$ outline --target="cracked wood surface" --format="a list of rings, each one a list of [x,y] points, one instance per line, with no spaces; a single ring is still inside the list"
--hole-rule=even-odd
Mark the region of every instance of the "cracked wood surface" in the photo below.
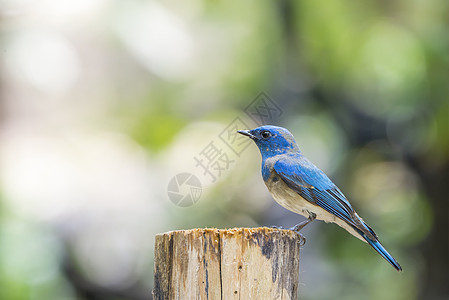
[[[297,299],[299,274],[299,259],[300,247],[303,242],[298,233],[288,230],[261,227],[255,228],[213,229],[197,229],[173,231],[156,235],[155,248],[154,283],[153,295],[154,299],[280,299]]]

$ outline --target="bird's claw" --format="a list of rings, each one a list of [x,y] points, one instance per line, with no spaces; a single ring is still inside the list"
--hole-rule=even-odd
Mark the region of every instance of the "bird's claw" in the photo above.
[[[271,225],[270,228],[277,229],[281,229],[281,230],[285,229],[285,228],[281,226]]]
[[[296,232],[298,232],[303,228],[314,220],[315,220],[316,216],[315,214],[311,215],[310,216],[307,220],[295,225],[289,229]]]
[[[299,240],[298,242],[300,247],[304,246],[306,242],[306,238],[299,232],[302,228],[304,226],[300,226],[300,227],[298,230],[297,226],[302,224],[299,224],[293,227],[288,229],[289,230],[293,231],[297,234],[299,235]],[[285,228],[281,226],[271,225],[270,228],[285,230]]]
[[[300,230],[307,224],[301,223],[289,228],[289,230],[293,231],[298,234],[300,238],[299,242],[298,242],[300,247],[305,245],[306,241],[306,239],[300,232]]]
[[[298,232],[297,233],[300,237],[299,243],[298,241],[300,247],[304,246],[306,242],[306,238],[301,234]]]
[[[298,224],[288,229],[294,231],[298,233],[299,233],[299,232],[304,226],[305,225],[301,223],[299,224]]]

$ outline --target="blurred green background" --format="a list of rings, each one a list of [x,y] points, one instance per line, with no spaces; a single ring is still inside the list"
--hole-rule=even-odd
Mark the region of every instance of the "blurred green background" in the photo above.
[[[221,139],[236,119],[253,128],[258,124],[245,111],[262,91],[277,105],[279,114],[267,117],[270,123],[289,128],[303,152],[338,184],[361,216],[376,230],[386,248],[402,264],[404,272],[398,273],[373,250],[334,225],[315,222],[303,231],[308,240],[301,254],[300,299],[449,299],[448,203],[449,167],[449,55],[448,2],[444,0],[382,1],[367,0],[295,1],[109,1],[5,0],[0,2],[1,35],[0,164],[0,299],[151,299],[154,235],[159,232],[197,227],[237,227],[275,224],[290,227],[304,219],[276,205],[263,184],[260,173],[260,154],[252,143],[237,155]],[[193,173],[202,182],[201,199],[189,207],[176,206],[167,195],[169,179],[182,172]],[[229,165],[213,179],[195,161],[212,142],[228,159]]]

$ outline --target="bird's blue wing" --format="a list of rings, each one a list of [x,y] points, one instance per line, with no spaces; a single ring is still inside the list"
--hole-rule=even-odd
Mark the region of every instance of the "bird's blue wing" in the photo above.
[[[273,169],[286,184],[290,188],[296,192],[306,200],[322,208],[350,224],[378,253],[399,271],[403,270],[397,262],[386,250],[380,243],[376,234],[363,220],[359,218],[343,194],[324,173],[304,157],[288,157],[279,160],[273,165]]]
[[[277,161],[273,166],[274,170],[287,185],[290,188],[296,192],[305,199],[310,202],[321,207],[331,213],[350,224],[354,226],[358,225],[354,217],[354,211],[352,207],[341,191],[335,185],[324,173],[304,157],[300,157],[288,157]]]

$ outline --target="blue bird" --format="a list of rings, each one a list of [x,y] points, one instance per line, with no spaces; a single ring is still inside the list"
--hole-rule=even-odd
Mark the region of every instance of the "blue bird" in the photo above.
[[[318,168],[302,155],[292,134],[285,128],[267,125],[250,130],[239,130],[238,133],[249,137],[257,144],[262,156],[262,174],[264,182],[275,200],[282,206],[292,211],[308,218],[308,220],[298,224],[290,229],[298,231],[315,219],[335,223],[356,237],[370,245],[399,272],[403,270],[398,263],[386,250],[381,244],[373,229],[360,218],[338,187]]]

